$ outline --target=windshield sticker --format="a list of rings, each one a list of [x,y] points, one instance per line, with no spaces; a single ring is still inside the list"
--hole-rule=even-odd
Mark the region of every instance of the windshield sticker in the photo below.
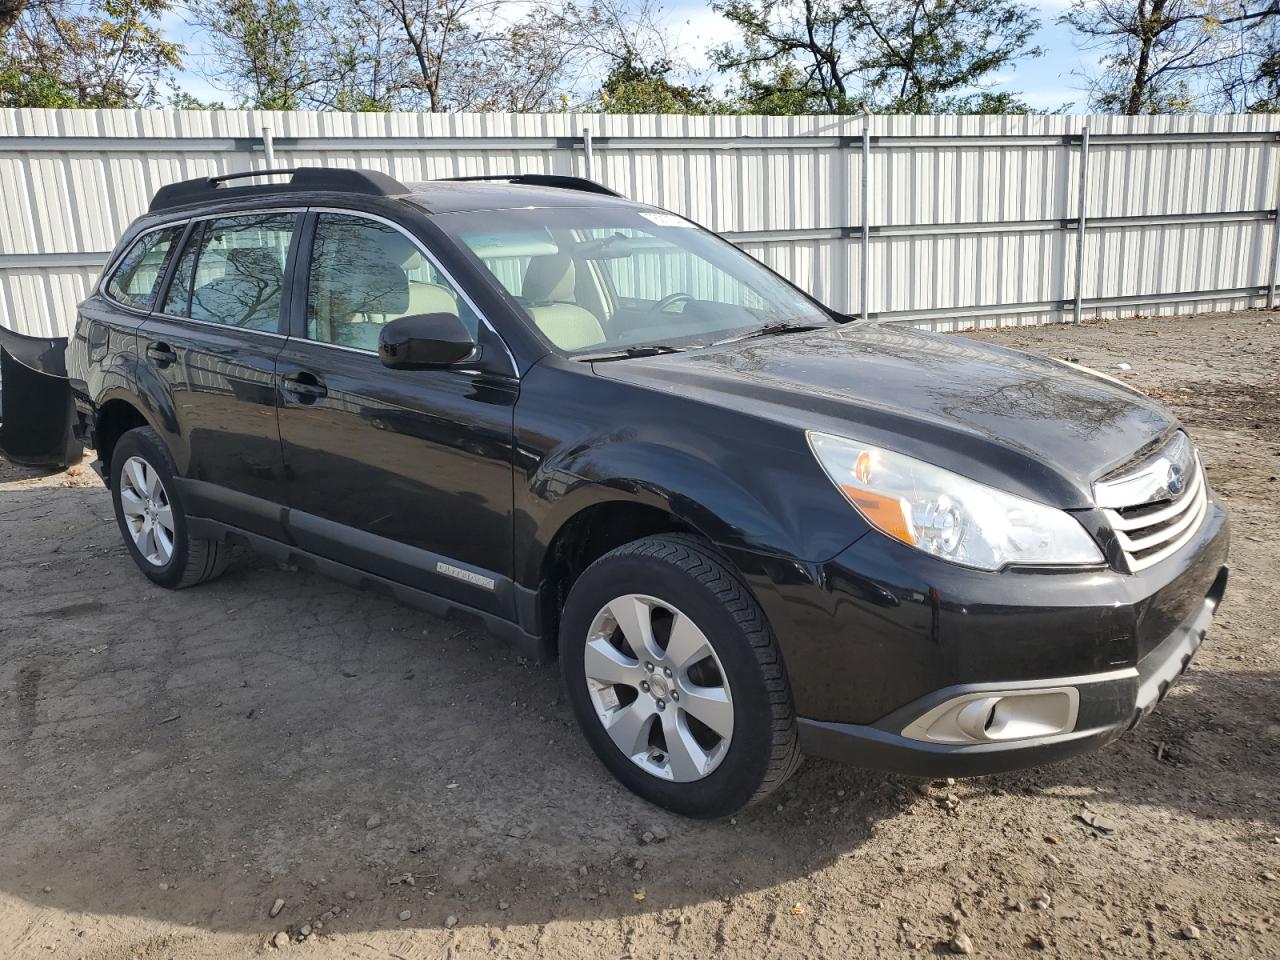
[[[674,227],[691,228],[695,225],[676,215],[663,212],[647,213],[649,212],[642,212],[638,215],[644,219],[658,226],[665,227]]]

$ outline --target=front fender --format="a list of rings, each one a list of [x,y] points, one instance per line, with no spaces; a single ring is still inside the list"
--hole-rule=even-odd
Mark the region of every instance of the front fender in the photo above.
[[[529,588],[538,585],[545,554],[561,528],[581,511],[607,503],[633,503],[662,510],[729,552],[776,557],[789,563],[816,562],[833,557],[864,532],[851,523],[841,504],[838,521],[824,525],[807,523],[813,516],[797,506],[813,503],[801,494],[791,499],[777,485],[757,477],[738,477],[690,451],[650,442],[620,442],[615,439],[597,446],[580,446],[542,465],[529,481],[529,511],[516,524],[525,527],[525,544],[516,580]]]
[[[538,531],[540,537],[552,533],[575,514],[589,506],[612,501],[639,503],[663,509],[717,544],[794,557],[804,551],[795,532],[786,528],[752,490],[706,461],[687,452],[648,442],[612,442],[605,446],[578,450],[534,477],[532,492],[551,504]]]
[[[801,430],[729,408],[694,401],[674,393],[646,389],[593,374],[589,366],[569,360],[537,363],[523,381],[515,417],[515,567],[518,583],[536,588],[545,554],[562,526],[584,509],[607,502],[637,503],[661,509],[728,551],[774,557],[790,562],[822,562],[836,555],[866,531],[866,525],[825,475],[813,456]]]

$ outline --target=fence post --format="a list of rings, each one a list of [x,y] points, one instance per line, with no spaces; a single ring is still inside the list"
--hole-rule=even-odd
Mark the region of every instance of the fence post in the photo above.
[[[594,169],[592,139],[592,133],[590,128],[583,128],[585,178],[589,180],[594,180]]]
[[[1277,197],[1277,206],[1274,212],[1273,221],[1273,248],[1269,280],[1267,290],[1267,309],[1274,309],[1276,300],[1277,284],[1280,280],[1280,197]],[[1269,157],[1275,157],[1277,148],[1274,142],[1269,148]],[[1268,177],[1268,184],[1272,178]]]
[[[865,323],[869,318],[869,217],[870,195],[869,167],[870,161],[870,117],[865,117],[862,135],[861,148],[861,248],[860,252],[861,262],[860,319]]]
[[[275,160],[273,138],[272,130],[270,126],[262,126],[261,131],[267,169],[274,169],[275,165]]]
[[[1086,225],[1089,140],[1089,129],[1086,123],[1082,128],[1081,138],[1077,230],[1075,258],[1075,271],[1073,324],[1081,323],[1082,301],[1083,271]]]

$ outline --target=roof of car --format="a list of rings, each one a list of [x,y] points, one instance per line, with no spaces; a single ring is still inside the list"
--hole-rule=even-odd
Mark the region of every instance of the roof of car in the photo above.
[[[420,206],[429,213],[448,213],[466,211],[542,207],[595,206],[605,204],[628,204],[632,202],[618,196],[561,187],[490,181],[426,181],[406,184],[410,192],[405,198]]]

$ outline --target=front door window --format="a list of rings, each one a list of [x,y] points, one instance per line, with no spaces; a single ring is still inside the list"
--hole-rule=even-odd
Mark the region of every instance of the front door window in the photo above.
[[[446,312],[459,317],[474,337],[478,333],[478,319],[452,285],[402,232],[388,225],[356,216],[325,213],[318,218],[312,256],[307,305],[307,339],[319,342],[376,352],[381,327],[403,316]]]

